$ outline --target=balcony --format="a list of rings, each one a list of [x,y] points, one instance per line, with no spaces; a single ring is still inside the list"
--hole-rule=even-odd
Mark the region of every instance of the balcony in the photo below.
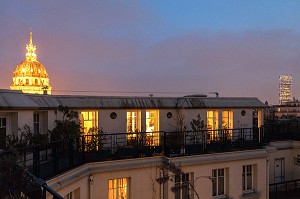
[[[270,184],[269,186],[269,190],[270,194],[269,195],[270,199],[283,199],[300,198],[300,179],[295,179],[297,180],[286,181],[278,183]]]
[[[110,134],[106,133],[99,135],[87,135],[77,138],[56,141],[41,145],[35,145],[17,149],[20,156],[19,161],[25,164],[30,172],[34,175],[41,178],[46,179],[75,167],[86,163],[93,162],[131,158],[135,158],[155,156],[165,156],[169,157],[182,156],[187,156],[212,153],[218,153],[232,151],[255,149],[262,147],[264,138],[262,129],[242,128],[244,129],[226,129],[211,131],[194,132],[190,131],[182,132],[148,132],[126,133]]]

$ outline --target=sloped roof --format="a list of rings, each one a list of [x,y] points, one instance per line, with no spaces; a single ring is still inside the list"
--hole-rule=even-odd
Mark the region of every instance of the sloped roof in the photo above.
[[[133,97],[125,96],[121,97],[115,96],[79,96],[57,95],[41,95],[25,94],[20,92],[5,90],[0,90],[0,109],[56,109],[59,105],[66,106],[72,109],[152,109],[185,108],[189,109],[214,108],[262,108],[266,106],[257,98],[247,97],[238,98],[240,97]]]
[[[7,109],[38,109],[39,107],[39,105],[32,100],[25,94],[20,91],[1,90],[0,91],[0,110]]]

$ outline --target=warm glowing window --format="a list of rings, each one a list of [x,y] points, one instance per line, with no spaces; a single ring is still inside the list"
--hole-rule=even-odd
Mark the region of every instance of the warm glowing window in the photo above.
[[[82,111],[80,115],[80,120],[84,129],[84,133],[87,134],[88,134],[88,133],[91,128],[95,128],[98,127],[98,111]]]
[[[211,111],[207,111],[207,130],[209,130],[210,135],[210,139],[212,140],[216,140],[218,136],[218,111],[213,111],[213,110]]]
[[[112,179],[108,181],[109,185],[108,198],[111,199],[128,199],[129,197],[129,178],[119,178],[117,179]]]
[[[223,112],[222,110],[222,128],[225,132],[225,136],[227,136],[227,138],[231,137],[232,135],[232,130],[231,130],[233,127],[233,112],[228,110],[224,110]]]
[[[225,195],[225,169],[213,169],[212,172],[212,185],[213,187],[212,192],[212,196],[221,196]]]
[[[30,84],[29,83],[29,79],[26,79],[26,85]]]
[[[158,145],[159,145],[159,111],[157,110],[147,110],[146,113],[146,144],[153,146]]]
[[[224,110],[226,111],[222,111],[222,128],[225,129],[232,129],[233,117],[233,113],[232,111]]]
[[[127,111],[127,132],[137,132],[141,131],[141,111]]]

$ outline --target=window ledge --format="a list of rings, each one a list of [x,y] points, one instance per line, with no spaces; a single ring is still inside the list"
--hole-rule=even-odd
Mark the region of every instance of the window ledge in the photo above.
[[[217,196],[213,196],[213,199],[227,199],[229,197],[225,195],[219,195]]]
[[[252,192],[243,193],[242,197],[240,198],[245,199],[255,199],[260,197],[260,194],[254,191]]]

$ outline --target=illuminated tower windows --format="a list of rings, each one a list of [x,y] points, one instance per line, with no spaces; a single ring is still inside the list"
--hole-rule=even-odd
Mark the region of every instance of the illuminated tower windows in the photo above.
[[[281,105],[286,103],[292,101],[292,76],[279,75],[279,104]]]

